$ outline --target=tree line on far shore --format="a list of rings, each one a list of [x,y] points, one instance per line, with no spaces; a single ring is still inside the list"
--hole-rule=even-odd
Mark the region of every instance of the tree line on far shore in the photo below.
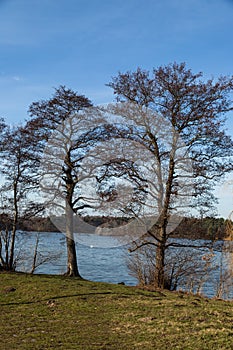
[[[176,238],[199,239],[210,240],[214,241],[227,239],[229,234],[227,231],[227,226],[231,220],[228,219],[212,217],[198,218],[192,217],[188,217],[182,219],[180,223],[174,230],[170,238]],[[20,220],[17,226],[17,230],[28,232],[60,232],[54,224],[49,217],[41,217],[34,217],[29,220]],[[123,224],[127,223],[130,219],[123,217],[87,216],[82,219],[92,226],[97,227],[104,224],[111,225],[111,227],[116,227]],[[0,217],[0,230],[4,230],[7,221],[10,228],[12,229],[12,223],[11,218],[6,217],[3,213]]]

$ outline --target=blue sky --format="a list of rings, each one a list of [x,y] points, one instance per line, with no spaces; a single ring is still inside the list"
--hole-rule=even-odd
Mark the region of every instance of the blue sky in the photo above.
[[[95,103],[103,103],[113,101],[112,91],[104,85],[119,71],[133,70],[139,66],[148,69],[173,62],[184,62],[195,72],[202,71],[206,78],[233,74],[233,45],[232,41],[233,25],[233,0],[94,0],[0,0],[0,115],[9,123],[18,123],[27,117],[28,106],[34,101],[52,96],[53,88],[63,84],[87,96]],[[232,195],[225,183],[225,190],[221,189],[220,214],[227,215],[233,208]],[[227,126],[230,134],[233,135],[233,113],[228,116]]]

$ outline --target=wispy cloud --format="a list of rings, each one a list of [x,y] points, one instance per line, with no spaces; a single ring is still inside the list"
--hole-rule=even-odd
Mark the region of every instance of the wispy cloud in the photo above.
[[[18,82],[23,80],[21,77],[17,76],[13,76],[12,78],[13,80]]]
[[[21,76],[16,74],[14,75],[15,74],[10,75],[12,74],[7,74],[3,72],[0,72],[0,83],[8,83],[19,82],[23,82],[24,80],[25,79]]]

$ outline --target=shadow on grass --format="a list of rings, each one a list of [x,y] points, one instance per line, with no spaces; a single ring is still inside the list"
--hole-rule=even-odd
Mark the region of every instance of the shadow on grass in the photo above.
[[[107,295],[105,294],[117,295],[117,293],[114,293],[106,291],[107,292],[100,292],[90,293],[76,294],[57,296],[53,296],[46,298],[45,298],[38,300],[26,301],[16,302],[0,303],[0,306],[4,306],[21,305],[26,305],[39,303],[49,301],[52,299],[53,300],[63,299],[75,297],[84,297],[99,295]]]
[[[100,295],[109,295],[116,296],[119,298],[130,298],[133,296],[130,294],[117,293],[109,291],[102,292],[94,292],[77,294],[77,293],[73,294],[57,296],[52,296],[44,298],[38,300],[11,302],[5,303],[0,302],[0,306],[26,305],[35,304],[43,302],[47,302],[53,300],[65,299],[75,297],[85,297],[86,300],[90,295],[90,297]],[[142,292],[140,294],[140,289],[138,289],[136,295],[138,296],[142,296],[146,298],[152,298],[155,300],[159,300],[164,299],[162,298],[167,296],[163,294],[162,295],[162,296],[155,293],[146,294]]]

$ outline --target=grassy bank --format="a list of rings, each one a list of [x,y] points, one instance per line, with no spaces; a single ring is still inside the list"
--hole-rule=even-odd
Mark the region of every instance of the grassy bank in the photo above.
[[[130,349],[193,349],[197,350],[214,349],[233,349],[233,303],[187,295],[182,293],[160,292],[151,292],[125,286],[81,281],[60,276],[50,276],[0,273],[0,349],[28,349],[78,349],[82,350],[109,349],[125,350]]]

